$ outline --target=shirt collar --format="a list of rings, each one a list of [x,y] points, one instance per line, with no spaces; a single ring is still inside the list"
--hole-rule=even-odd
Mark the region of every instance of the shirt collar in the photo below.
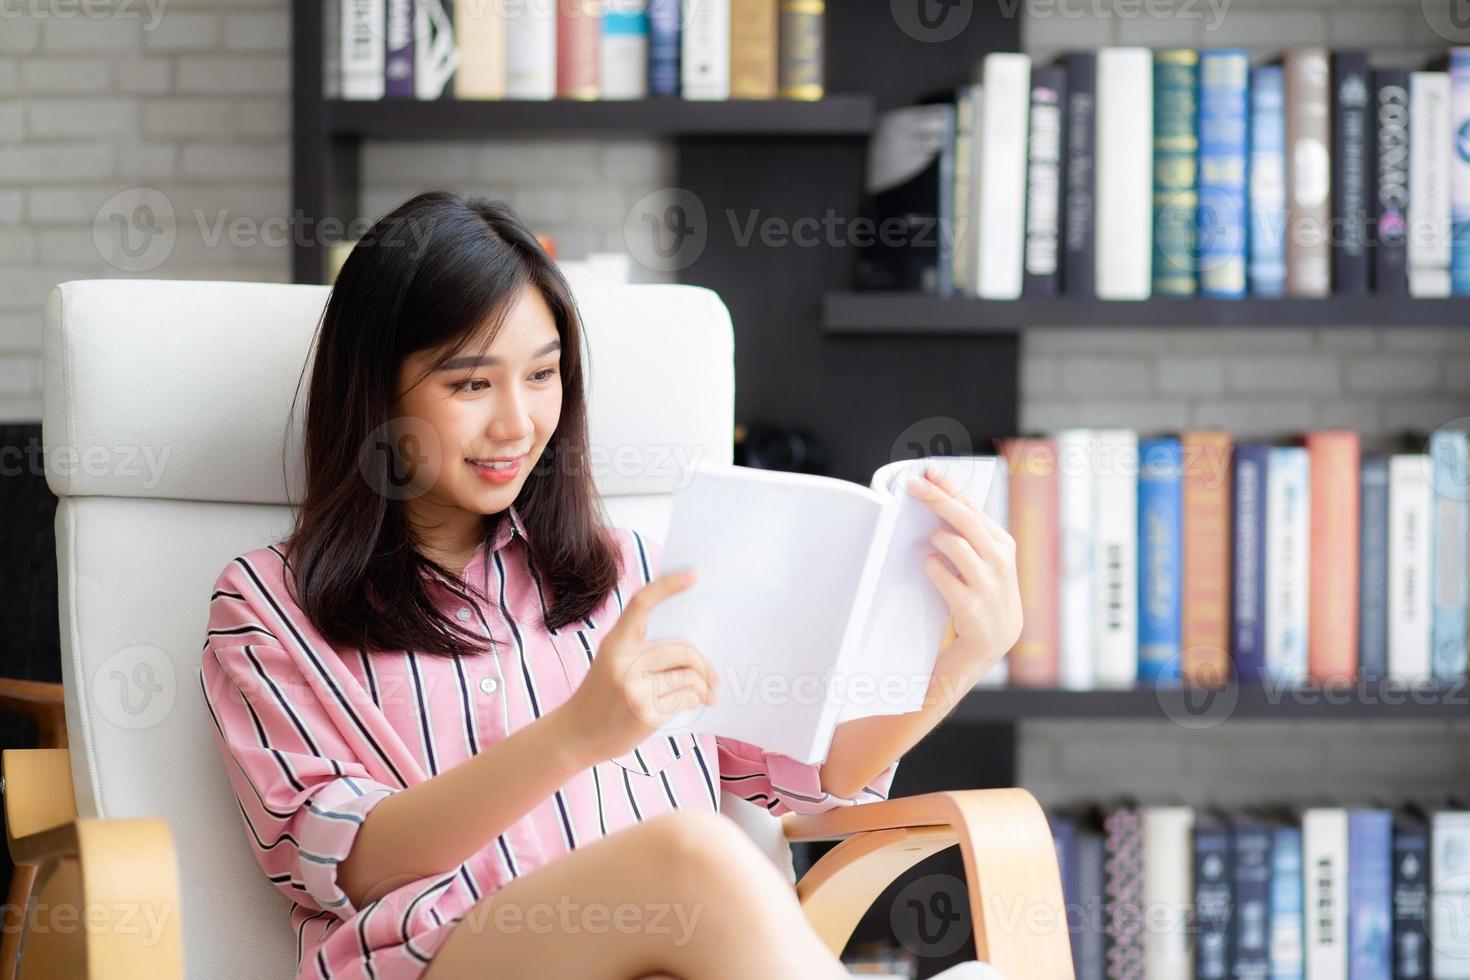
[[[498,552],[511,542],[513,538],[520,538],[524,545],[528,540],[525,531],[523,521],[513,505],[507,509],[504,518],[498,521],[496,532],[489,544],[482,540],[464,567],[458,570],[462,583],[478,582],[486,577],[474,573],[490,560],[490,555]]]

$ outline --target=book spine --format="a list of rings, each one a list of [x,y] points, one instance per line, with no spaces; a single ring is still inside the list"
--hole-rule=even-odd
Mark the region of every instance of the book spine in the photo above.
[[[1284,58],[1284,76],[1286,119],[1287,228],[1286,245],[1286,292],[1290,297],[1323,298],[1331,292],[1330,242],[1331,198],[1331,101],[1328,52],[1323,48],[1294,48]]]
[[[1195,258],[1197,243],[1199,138],[1198,133],[1198,105],[1199,53],[1189,49],[1168,49],[1154,53],[1153,205],[1154,233],[1152,265],[1152,291],[1159,296],[1191,296],[1196,294],[1198,282]]]
[[[962,295],[973,296],[976,287],[973,279],[975,248],[979,241],[974,224],[975,168],[980,102],[979,86],[961,86],[956,93],[956,106],[953,199],[953,228],[948,231],[952,243],[950,276],[952,289]]]
[[[1102,912],[1105,908],[1104,837],[1095,833],[1079,833],[1076,838],[1076,854],[1078,903],[1081,913],[1071,928],[1072,935],[1076,980],[1104,980],[1104,968],[1106,943]]]
[[[1096,97],[1096,181],[1094,243],[1096,295],[1104,300],[1140,300],[1149,298],[1152,278],[1153,178],[1153,56],[1147,48],[1105,48],[1097,52]]]
[[[1305,960],[1307,977],[1346,979],[1348,965],[1347,916],[1348,837],[1347,812],[1340,808],[1312,808],[1304,811],[1302,823],[1305,907]]]
[[[934,258],[930,266],[933,277],[932,291],[939,296],[953,295],[953,255],[955,243],[952,232],[955,222],[955,203],[956,183],[954,175],[957,128],[956,105],[942,105],[942,126],[940,132],[940,146],[937,160],[936,223],[933,239]]]
[[[1392,815],[1386,810],[1352,810],[1349,816],[1348,904],[1349,980],[1380,980],[1391,973],[1392,878]]]
[[[1466,581],[1470,566],[1470,556],[1467,552],[1467,537],[1470,533],[1470,502],[1467,498],[1467,459],[1470,455],[1470,437],[1463,431],[1441,428],[1433,433],[1429,441],[1433,487],[1432,571],[1433,603],[1431,635],[1433,676],[1445,680],[1465,679],[1467,667],[1467,603],[1470,599],[1470,584]]]
[[[1061,67],[1036,68],[1032,73],[1027,165],[1027,186],[1025,212],[1025,268],[1023,294],[1030,296],[1052,296],[1060,292],[1061,200],[1063,131],[1067,76]]]
[[[978,214],[984,233],[980,236],[975,277],[979,297],[991,299],[1015,299],[1021,297],[1024,262],[1027,139],[1030,92],[1030,58],[1024,54],[993,53],[986,56],[983,69],[984,133],[979,142]]]
[[[1186,432],[1181,441],[1183,453],[1183,595],[1181,636],[1183,681],[1190,686],[1223,687],[1229,678],[1230,560],[1230,480],[1231,436],[1226,432]]]
[[[1146,684],[1172,683],[1180,680],[1180,648],[1182,564],[1182,453],[1178,438],[1162,437],[1139,442],[1138,532],[1138,679]]]
[[[1138,442],[1136,432],[1123,429],[1096,430],[1093,438],[1095,527],[1092,535],[1093,605],[1091,620],[1094,627],[1095,683],[1101,688],[1130,689],[1136,685],[1139,670],[1138,649]]]
[[[1087,691],[1095,686],[1094,587],[1095,535],[1100,532],[1096,507],[1092,433],[1085,429],[1066,429],[1055,433],[1058,473],[1058,511],[1060,556],[1059,607],[1059,679],[1061,688]]]
[[[778,0],[731,0],[730,55],[730,98],[767,100],[776,98],[778,93]]]
[[[508,69],[507,58],[507,24],[502,10],[496,4],[482,4],[477,0],[455,0],[454,14],[455,32],[459,48],[459,61],[454,77],[454,96],[459,99],[502,99],[506,97]]]
[[[385,95],[389,98],[415,98],[414,72],[414,0],[387,0],[385,55]]]
[[[821,100],[825,92],[825,0],[780,0],[779,87],[780,98],[810,101]]]
[[[1271,891],[1272,849],[1272,827],[1258,820],[1242,819],[1235,823],[1233,865],[1235,910],[1233,934],[1234,966],[1233,977],[1237,980],[1267,980],[1270,971],[1268,926]]]
[[[601,85],[601,98],[609,100],[647,98],[649,32],[646,3],[641,0],[624,0],[619,4],[608,6],[602,14],[599,74]]]
[[[1269,915],[1271,980],[1303,980],[1305,966],[1303,940],[1304,917],[1303,898],[1302,837],[1299,827],[1278,827],[1273,830],[1270,911]]]
[[[1443,72],[1416,71],[1410,74],[1410,114],[1408,273],[1410,295],[1425,298],[1444,297],[1451,294],[1451,215],[1450,157],[1452,149],[1449,76]]]
[[[378,100],[384,97],[386,89],[386,0],[341,0],[341,97],[346,100]]]
[[[1264,614],[1265,560],[1269,456],[1270,447],[1262,442],[1238,445],[1235,453],[1232,504],[1233,558],[1232,621],[1232,656],[1236,676],[1243,682],[1259,683],[1266,675]]]
[[[1430,476],[1430,460],[1427,455],[1414,454],[1391,456],[1389,463],[1389,592],[1388,601],[1390,677],[1412,683],[1424,681],[1431,677],[1431,530],[1433,519],[1433,501]]]
[[[1452,48],[1449,57],[1450,101],[1452,145],[1453,149],[1450,160],[1452,205],[1451,211],[1452,229],[1451,286],[1453,295],[1470,295],[1470,47]]]
[[[1310,676],[1320,683],[1338,685],[1351,682],[1356,675],[1358,639],[1357,635],[1360,447],[1358,432],[1342,430],[1309,433],[1305,441],[1311,457],[1311,576],[1309,590],[1308,664]]]
[[[1056,441],[1049,439],[1014,439],[1001,443],[1010,476],[1010,532],[1016,543],[1016,561],[1023,613],[1023,627],[1010,656],[1010,681],[1013,686],[1052,687],[1059,682],[1059,641],[1058,590],[1060,555],[1058,536],[1058,474]]]
[[[681,0],[650,0],[648,9],[649,19],[649,47],[648,88],[650,96],[665,97],[677,97],[680,93],[680,16]]]
[[[1120,808],[1108,813],[1104,819],[1105,877],[1104,915],[1106,942],[1105,957],[1106,963],[1105,976],[1110,980],[1127,980],[1144,977],[1145,954],[1142,929],[1137,922],[1143,903],[1145,853],[1143,843],[1142,816],[1138,809]]]
[[[1390,586],[1388,553],[1389,549],[1389,486],[1388,459],[1382,455],[1363,459],[1360,483],[1361,489],[1359,656],[1359,673],[1363,678],[1382,679],[1388,675],[1388,598]]]
[[[414,85],[416,98],[421,101],[452,100],[455,96],[454,81],[461,63],[454,14],[454,0],[414,0]]]
[[[1404,295],[1408,290],[1406,246],[1409,208],[1410,124],[1409,72],[1401,70],[1380,70],[1374,72],[1376,117],[1375,160],[1375,187],[1376,239],[1373,246],[1374,274],[1374,292],[1380,295]]]
[[[556,0],[524,0],[506,7],[506,48],[507,77],[506,98],[521,100],[551,100],[557,95],[557,57],[558,49]]]
[[[325,0],[322,7],[323,51],[323,97],[329,100],[342,98],[342,56],[343,0]]]
[[[1363,51],[1335,51],[1332,56],[1333,133],[1332,166],[1333,233],[1331,237],[1333,291],[1338,294],[1365,295],[1369,292],[1370,238],[1368,233],[1372,167],[1369,123],[1370,79],[1367,53]]]
[[[1075,52],[1064,59],[1067,84],[1065,131],[1065,176],[1066,184],[1063,229],[1064,236],[1062,289],[1068,297],[1092,297],[1095,293],[1094,244],[1096,55],[1092,52]]]
[[[564,99],[583,100],[595,100],[601,97],[600,64],[600,49],[602,6],[599,0],[559,0],[557,11],[557,50],[556,59],[557,81],[557,96]],[[694,9],[702,9],[706,4],[697,4]]]
[[[1467,980],[1470,976],[1470,875],[1466,874],[1464,855],[1470,851],[1470,812],[1445,810],[1433,813],[1431,828],[1430,892],[1429,933],[1431,941],[1431,976],[1436,980]]]
[[[1251,156],[1249,186],[1250,216],[1248,241],[1250,292],[1265,297],[1279,297],[1285,294],[1286,261],[1285,257],[1286,203],[1286,129],[1284,79],[1280,66],[1264,66],[1253,69],[1251,99]]]
[[[1425,822],[1416,818],[1405,817],[1395,828],[1393,836],[1392,926],[1393,948],[1392,980],[1429,980],[1428,881],[1430,858],[1428,828]]]
[[[1143,980],[1171,980],[1188,976],[1191,964],[1191,937],[1186,913],[1192,901],[1191,865],[1194,811],[1188,806],[1151,806],[1142,810],[1143,862],[1142,909],[1148,910],[1148,928],[1143,930],[1144,960]]]
[[[1247,52],[1239,50],[1204,51],[1200,57],[1200,76],[1198,266],[1200,292],[1207,297],[1231,299],[1244,297],[1247,287],[1247,178],[1250,63]]]
[[[1310,459],[1307,450],[1301,447],[1273,447],[1270,452],[1267,486],[1266,559],[1265,659],[1268,676],[1281,685],[1297,685],[1308,677],[1308,602],[1310,575]]]
[[[730,0],[703,0],[703,2],[688,4],[684,9],[682,88],[684,98],[692,100],[721,101],[730,99]]]
[[[1230,980],[1234,954],[1231,948],[1235,902],[1233,890],[1232,850],[1228,825],[1214,821],[1196,826],[1193,841],[1193,871],[1196,942],[1193,977],[1197,980]]]

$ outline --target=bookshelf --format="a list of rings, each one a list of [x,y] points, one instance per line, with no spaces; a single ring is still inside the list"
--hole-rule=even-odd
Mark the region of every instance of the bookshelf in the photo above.
[[[966,722],[991,723],[1031,720],[1148,720],[1173,721],[1202,727],[1235,722],[1323,719],[1441,722],[1470,719],[1470,686],[1462,685],[1364,685],[1337,692],[1312,688],[1280,689],[1244,685],[1207,693],[1180,688],[1083,691],[1013,688],[976,690],[967,695],[952,717]]]

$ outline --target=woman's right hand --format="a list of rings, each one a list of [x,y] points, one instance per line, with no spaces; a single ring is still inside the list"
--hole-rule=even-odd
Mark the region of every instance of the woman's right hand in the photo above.
[[[590,757],[599,762],[632,751],[668,720],[689,709],[714,703],[718,677],[703,656],[693,647],[674,639],[650,643],[645,634],[648,615],[657,604],[693,586],[698,575],[691,569],[660,575],[631,596],[603,640],[585,678],[564,706]]]

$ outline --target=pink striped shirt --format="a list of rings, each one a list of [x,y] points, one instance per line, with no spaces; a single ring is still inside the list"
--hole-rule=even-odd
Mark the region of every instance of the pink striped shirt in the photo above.
[[[498,652],[464,658],[333,648],[290,597],[281,546],[251,550],[233,560],[215,581],[201,675],[215,739],[237,796],[247,839],[266,876],[291,901],[300,977],[417,979],[458,922],[476,902],[518,876],[619,829],[675,809],[718,810],[721,786],[776,813],[817,811],[887,796],[892,766],[852,801],[823,793],[817,768],[734,740],[689,735],[651,739],[632,752],[584,770],[457,867],[405,885],[357,909],[337,883],[336,871],[370,809],[395,792],[451,768],[566,701],[580,682],[626,598],[657,574],[660,546],[627,529],[614,529],[623,560],[618,585],[595,612],[575,626],[551,631],[544,626],[541,587],[514,507],[492,543],[478,548],[461,577],[469,603],[426,573],[427,587],[445,612],[492,635]]]

